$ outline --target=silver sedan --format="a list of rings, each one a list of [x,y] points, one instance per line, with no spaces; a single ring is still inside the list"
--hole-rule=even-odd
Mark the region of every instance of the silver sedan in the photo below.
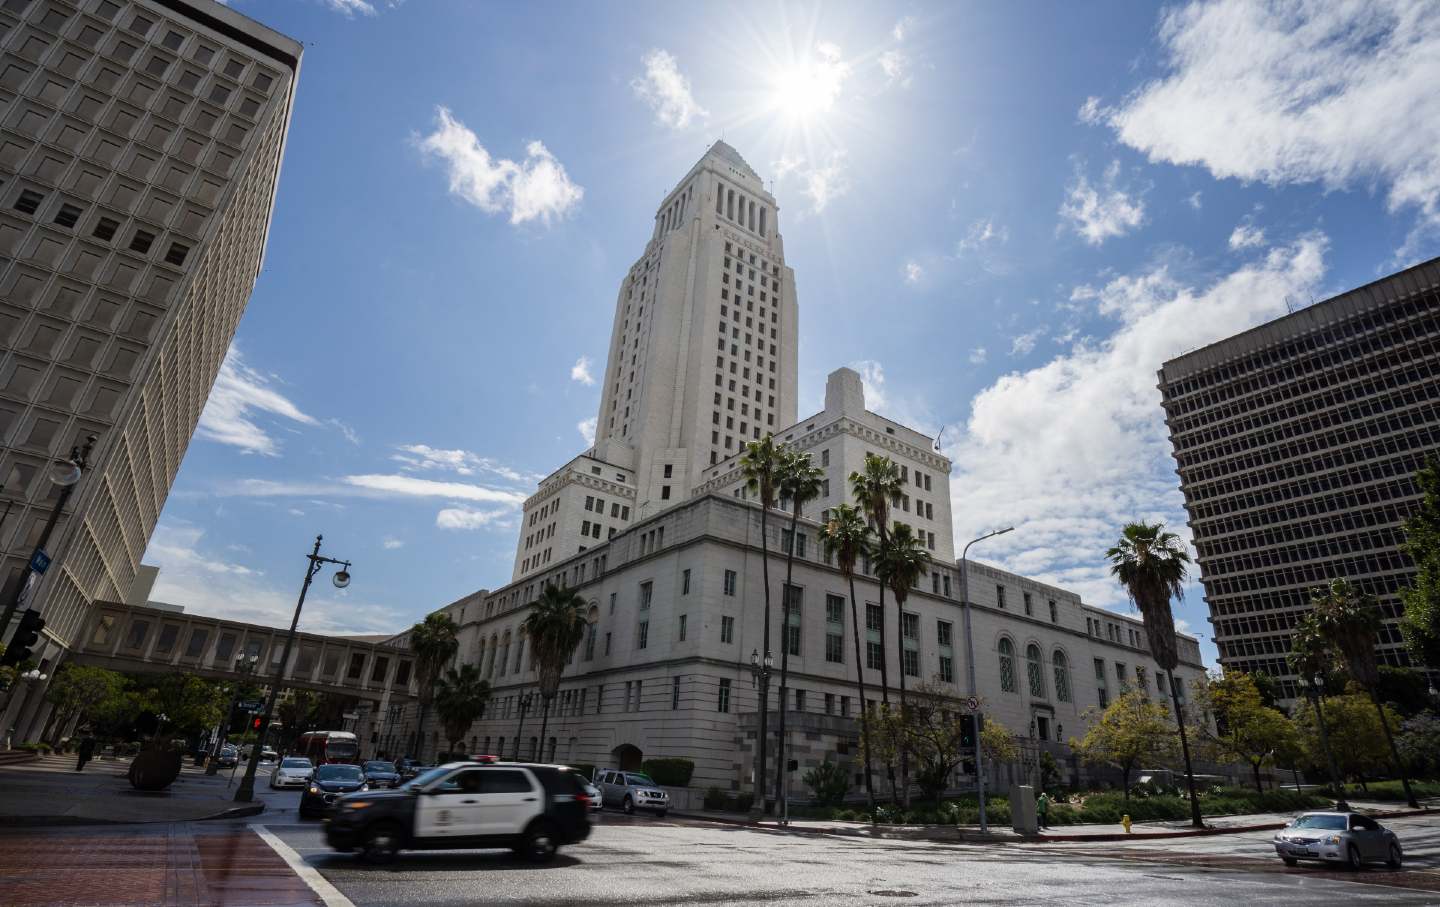
[[[1397,837],[1393,832],[1366,816],[1347,812],[1309,812],[1299,816],[1274,836],[1273,843],[1276,853],[1286,865],[1293,866],[1300,860],[1340,863],[1358,871],[1366,862],[1383,862],[1393,869],[1401,866],[1403,852]]]

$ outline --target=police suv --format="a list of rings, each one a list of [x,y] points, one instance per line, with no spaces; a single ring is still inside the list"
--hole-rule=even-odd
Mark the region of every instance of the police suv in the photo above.
[[[430,769],[393,790],[360,792],[339,798],[325,824],[326,841],[338,851],[356,852],[369,862],[389,862],[401,849],[459,849],[508,848],[537,863],[551,860],[561,845],[577,843],[590,835],[589,802],[581,775],[565,766],[512,763],[455,762]]]

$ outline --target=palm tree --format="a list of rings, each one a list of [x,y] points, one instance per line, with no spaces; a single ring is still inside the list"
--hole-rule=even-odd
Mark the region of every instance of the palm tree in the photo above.
[[[848,504],[840,504],[832,511],[830,521],[821,529],[821,537],[828,553],[835,559],[842,574],[848,581],[851,608],[857,677],[857,693],[861,719],[865,782],[872,823],[875,815],[875,803],[867,703],[864,680],[864,663],[861,650],[857,601],[855,593],[854,572],[857,561],[870,546],[870,529],[860,512]]]
[[[1179,660],[1171,598],[1183,599],[1183,585],[1187,576],[1188,554],[1177,536],[1164,530],[1164,523],[1148,524],[1142,521],[1126,525],[1117,544],[1108,550],[1106,555],[1111,564],[1111,572],[1126,590],[1131,602],[1142,614],[1150,649],[1159,667],[1170,674],[1170,690],[1185,763],[1193,826],[1203,827],[1186,731],[1184,714],[1181,708],[1174,672]]]
[[[538,684],[543,703],[540,751],[543,762],[549,709],[558,689],[563,670],[584,637],[587,624],[585,600],[572,590],[551,584],[546,586],[520,628],[529,636],[531,648],[531,662],[538,674]]]
[[[900,709],[903,718],[906,712],[904,605],[911,590],[925,574],[929,559],[927,550],[908,525],[900,524],[891,532],[888,540],[877,549],[878,572],[894,597],[897,609],[897,642]],[[902,802],[908,809],[909,803],[908,748],[902,746],[900,750]]]
[[[1376,600],[1342,579],[1337,579],[1324,591],[1318,591],[1312,598],[1313,613],[1318,630],[1334,651],[1338,653],[1352,678],[1366,690],[1377,710],[1391,753],[1394,770],[1401,780],[1409,805],[1413,810],[1419,807],[1400,759],[1379,692],[1380,676],[1375,650],[1381,621]]]
[[[774,506],[778,479],[779,452],[771,434],[767,433],[763,439],[747,443],[740,459],[740,467],[746,481],[746,489],[759,495],[762,510],[761,515],[762,568],[764,604],[763,623],[764,659],[770,659],[770,591],[768,571],[768,512]],[[766,745],[768,733],[768,680],[762,678],[760,691],[757,765],[754,802],[765,812]]]
[[[1333,665],[1333,655],[1314,617],[1311,613],[1299,621],[1292,639],[1289,661],[1293,669],[1302,681],[1302,685],[1311,700],[1316,716],[1320,742],[1324,753],[1334,795],[1337,799],[1337,808],[1343,808],[1344,793],[1341,779],[1329,742],[1328,729],[1324,715],[1323,702],[1325,692],[1323,684]]]
[[[900,494],[901,484],[898,468],[889,458],[874,454],[866,454],[862,471],[851,473],[850,479],[852,494],[859,510],[865,514],[878,538],[877,550],[883,549],[889,538],[888,524],[890,507]],[[889,707],[887,658],[884,653],[884,618],[885,584],[882,577],[879,583],[881,666],[882,706],[887,712]],[[893,802],[897,793],[894,766],[887,760],[887,776],[890,782]]]
[[[813,465],[810,455],[782,447],[777,472],[777,483],[782,501],[788,499],[791,505],[789,537],[786,553],[786,578],[782,593],[782,608],[780,702],[776,765],[785,766],[786,704],[792,611],[798,607],[792,600],[792,579],[798,521],[805,504],[819,496],[825,474],[823,470]],[[783,802],[786,792],[787,773],[783,769],[777,774],[776,787],[777,802]]]
[[[410,647],[416,657],[415,673],[418,691],[419,712],[415,733],[414,755],[423,761],[424,736],[423,731],[427,710],[433,700],[436,682],[442,671],[458,651],[457,626],[446,612],[437,612],[428,615],[424,620],[414,625],[410,632]]]
[[[434,703],[436,711],[444,726],[444,732],[452,753],[458,750],[457,742],[462,740],[475,720],[483,717],[490,695],[490,685],[481,675],[479,667],[473,664],[463,664],[457,669],[451,668],[438,683]]]

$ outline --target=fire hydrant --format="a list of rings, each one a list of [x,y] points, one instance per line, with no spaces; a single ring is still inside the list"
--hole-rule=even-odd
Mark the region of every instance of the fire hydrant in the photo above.
[[[1131,817],[1127,814],[1122,816],[1121,824],[1127,834],[1131,833],[1131,828],[1132,822]]]

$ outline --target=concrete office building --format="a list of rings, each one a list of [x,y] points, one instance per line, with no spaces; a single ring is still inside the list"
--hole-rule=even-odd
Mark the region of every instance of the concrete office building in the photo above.
[[[1280,680],[1287,700],[1300,695],[1287,661],[1292,633],[1314,589],[1344,577],[1378,599],[1384,623],[1377,651],[1383,665],[1409,664],[1396,623],[1403,609],[1397,593],[1414,577],[1414,567],[1400,549],[1403,521],[1417,510],[1421,497],[1413,477],[1427,456],[1440,452],[1440,259],[1434,259],[1164,363],[1159,383],[1220,660],[1225,669],[1266,673]]]
[[[0,531],[0,576],[7,601],[56,500],[47,467],[91,433],[100,438],[88,469],[48,545],[56,560],[28,598],[48,622],[41,662],[49,667],[85,623],[87,607],[96,600],[124,600],[260,270],[292,106],[302,46],[213,0],[3,0],[0,4],[0,346],[0,479],[13,508]],[[26,723],[34,708],[17,695],[5,720]]]
[[[707,467],[743,449],[743,444],[795,422],[798,319],[793,271],[785,265],[777,202],[743,158],[726,143],[717,141],[660,203],[647,247],[622,280],[617,300],[593,448],[546,479],[524,506],[524,530],[519,537],[512,579],[536,573],[580,548],[592,546],[627,524],[687,498]],[[608,509],[601,513],[594,509],[597,496]]]

